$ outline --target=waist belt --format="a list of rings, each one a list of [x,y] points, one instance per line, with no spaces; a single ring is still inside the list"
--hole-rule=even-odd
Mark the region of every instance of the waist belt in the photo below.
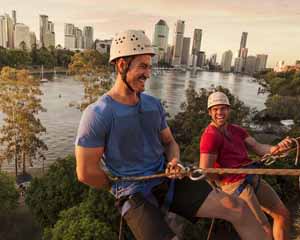
[[[160,207],[163,212],[167,212],[169,209],[173,199],[175,186],[175,180],[169,180],[168,178],[168,180],[152,188],[151,192],[147,194],[145,194],[141,192],[137,192],[131,195],[125,196],[120,198],[116,200],[116,205],[118,208],[122,216],[124,216],[130,209],[131,208],[135,208],[139,206],[145,201],[147,201],[157,207]]]
[[[258,180],[256,186],[254,186],[254,177],[258,175],[256,175],[250,174],[252,175],[247,175],[245,179],[234,192],[232,195],[237,196],[239,196],[243,191],[246,187],[247,185],[251,185],[254,189],[255,194],[256,193],[260,184],[261,178],[262,177],[258,176]],[[254,163],[252,164],[245,167],[246,168],[260,168],[262,164],[260,163]]]

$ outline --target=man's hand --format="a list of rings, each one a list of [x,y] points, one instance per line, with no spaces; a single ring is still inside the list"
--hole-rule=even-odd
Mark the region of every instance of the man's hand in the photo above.
[[[283,152],[291,148],[292,146],[293,141],[289,138],[291,137],[287,137],[284,139],[276,145],[270,148],[270,152],[272,155],[277,154],[281,152]]]
[[[184,168],[181,164],[177,159],[178,158],[173,158],[172,160],[168,162],[165,172],[168,176],[170,178],[177,178],[181,179],[183,178],[182,174],[181,174],[184,169]]]

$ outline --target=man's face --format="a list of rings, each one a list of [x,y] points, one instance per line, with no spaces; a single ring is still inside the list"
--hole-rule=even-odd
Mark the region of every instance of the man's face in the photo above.
[[[137,92],[143,92],[145,89],[145,81],[150,77],[152,66],[151,56],[149,55],[137,55],[132,61],[129,70],[127,74],[127,81],[132,88]]]
[[[211,107],[208,111],[209,115],[211,116],[212,120],[216,126],[216,127],[220,127],[224,125],[227,121],[229,117],[230,110],[229,106],[225,105],[218,105]]]

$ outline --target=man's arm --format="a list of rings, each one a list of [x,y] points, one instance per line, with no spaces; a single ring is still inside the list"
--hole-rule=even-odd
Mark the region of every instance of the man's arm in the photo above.
[[[290,148],[292,143],[291,139],[288,137],[282,140],[281,142],[274,146],[266,144],[262,144],[255,140],[253,137],[249,136],[247,137],[246,137],[244,141],[245,141],[246,145],[254,151],[257,155],[262,156],[268,153],[274,153],[272,154],[286,150]]]
[[[109,188],[110,185],[109,180],[106,174],[103,170],[100,165],[100,160],[102,156],[104,151],[103,147],[90,148],[82,147],[77,145],[75,148],[76,164],[76,168],[77,176],[79,181],[97,189],[104,188]]]
[[[162,130],[160,134],[161,140],[164,146],[167,159],[168,162],[179,162],[180,160],[180,152],[179,147],[174,138],[169,127],[168,127],[163,130]]]
[[[168,129],[168,127],[163,130],[162,130],[160,134],[161,140],[165,148],[165,153],[167,157],[168,164],[166,169],[165,172],[170,175],[168,176],[171,178],[175,178],[178,176],[180,179],[180,173],[182,169],[178,165],[179,162],[180,164],[180,152],[179,147],[174,138],[169,127]]]
[[[213,166],[217,159],[217,154],[205,153],[201,153],[200,155],[199,168],[204,168],[202,169],[209,168],[213,168]],[[219,176],[215,174],[210,174],[208,175],[207,175],[209,179],[218,182],[219,180]]]

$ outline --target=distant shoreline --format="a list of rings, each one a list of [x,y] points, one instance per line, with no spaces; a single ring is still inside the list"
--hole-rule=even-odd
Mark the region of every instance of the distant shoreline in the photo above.
[[[56,67],[54,68],[44,68],[44,74],[54,74],[55,71],[56,73],[57,74],[66,74],[68,70],[67,68],[61,67]],[[41,73],[41,69],[39,68],[29,68],[27,69],[30,73],[31,74],[39,74]]]

